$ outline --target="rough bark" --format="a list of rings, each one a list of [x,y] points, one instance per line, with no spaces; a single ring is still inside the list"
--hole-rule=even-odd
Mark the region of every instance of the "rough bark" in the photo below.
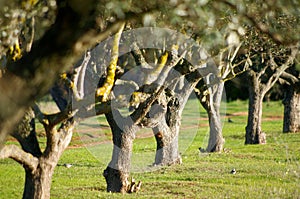
[[[206,149],[202,151],[203,152],[222,152],[225,141],[223,137],[222,128],[220,109],[222,98],[224,86],[224,81],[217,80],[217,75],[213,74],[210,76],[206,77],[205,82],[201,81],[197,86],[196,90],[197,90],[196,94],[199,101],[206,111],[209,121],[209,139],[208,144]]]
[[[286,132],[291,132],[295,133],[296,132],[300,132],[300,85],[299,83],[288,86],[285,90],[285,97],[283,101],[284,107],[284,115],[283,128],[283,132],[288,133]]]
[[[131,185],[128,180],[130,170],[132,147],[134,138],[137,131],[139,130],[141,123],[150,110],[152,105],[160,96],[164,89],[163,86],[156,88],[154,92],[146,101],[142,102],[134,112],[128,116],[123,117],[117,109],[112,108],[112,110],[105,114],[106,117],[111,129],[113,137],[113,151],[112,158],[109,164],[103,173],[107,183],[107,191],[110,192],[122,192],[120,193],[132,192],[133,189],[137,190],[140,188],[141,182],[136,186],[132,186],[132,182]]]
[[[107,192],[119,192],[124,193],[128,192],[129,180],[128,181],[130,170],[133,141],[135,137],[135,133],[138,131],[139,127],[132,121],[130,117],[125,118],[116,110],[112,110],[112,112],[105,114],[108,122],[111,128],[113,136],[113,151],[112,158],[109,164],[105,170],[103,174],[106,180],[107,184]]]
[[[43,157],[39,159],[39,163],[37,168],[33,171],[27,170],[25,169],[26,176],[25,177],[25,185],[23,194],[23,198],[25,199],[29,198],[40,199],[46,199],[50,198],[50,192],[52,180],[52,177],[54,169],[58,161],[59,157],[52,158],[50,161],[48,158]]]
[[[209,134],[209,138],[208,145],[206,149],[207,152],[220,152],[224,149],[223,148],[225,141],[224,137],[223,139],[222,128],[220,109],[221,101],[224,87],[224,83],[223,81],[213,85],[210,89],[210,93],[208,98],[211,102],[207,105],[204,105],[205,108],[207,112],[209,120],[209,128],[210,126]]]
[[[179,152],[178,143],[178,139],[181,123],[182,112],[191,93],[194,89],[198,82],[202,77],[198,72],[199,71],[194,71],[185,75],[180,78],[166,89],[166,95],[162,95],[161,97],[166,96],[166,100],[160,100],[159,106],[165,107],[165,112],[159,117],[157,117],[158,125],[153,128],[157,144],[157,147],[155,159],[155,165],[165,165],[180,164],[182,161]]]
[[[178,142],[179,131],[181,122],[180,106],[179,101],[176,97],[172,97],[172,99],[168,103],[166,109],[160,114],[157,112],[155,113],[161,115],[155,119],[158,120],[157,126],[153,127],[153,132],[155,136],[157,146],[154,165],[169,165],[181,163],[181,158],[179,153]]]
[[[264,93],[265,92],[261,89],[259,80],[256,75],[252,73],[249,79],[249,83],[248,87],[249,93],[248,117],[248,122],[246,127],[245,144],[262,144],[266,143],[266,137],[265,133],[263,133],[261,129],[262,115],[262,108]]]
[[[263,99],[265,95],[274,85],[279,79],[281,75],[285,73],[285,71],[293,65],[296,56],[298,52],[298,46],[293,46],[295,47],[291,47],[291,51],[287,58],[285,62],[280,65],[276,62],[272,54],[269,52],[269,63],[265,63],[265,64],[259,67],[262,69],[258,72],[250,68],[247,72],[249,83],[248,82],[249,94],[248,122],[246,127],[245,144],[266,144],[266,134],[262,132],[261,128],[262,114],[262,105]]]
[[[39,161],[38,165],[35,170],[30,171],[26,170],[26,177],[25,188],[23,198],[46,199],[50,198],[50,192],[52,180],[52,176],[55,168],[63,152],[69,144],[71,140],[75,123],[72,118],[67,121],[65,121],[57,131],[54,127],[49,128],[47,135],[47,146],[42,156],[38,159]],[[28,193],[30,195],[24,195]]]

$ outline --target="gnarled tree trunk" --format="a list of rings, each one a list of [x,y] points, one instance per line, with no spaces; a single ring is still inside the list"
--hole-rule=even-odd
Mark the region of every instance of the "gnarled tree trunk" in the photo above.
[[[164,95],[169,97],[166,98],[167,105],[160,104],[162,107],[166,106],[165,111],[158,120],[158,124],[153,130],[156,139],[157,145],[155,160],[155,164],[159,165],[163,165],[180,164],[182,161],[179,152],[178,140],[181,123],[182,112],[191,93],[194,89],[198,82],[202,77],[197,71],[181,77],[178,81],[173,84],[166,90],[171,89],[171,93]],[[164,100],[160,100],[161,102]]]
[[[59,158],[55,157],[56,160],[50,160],[46,158],[42,157],[39,160],[39,162],[38,167],[33,171],[26,169],[25,170],[26,176],[25,180],[25,184],[23,196],[24,199],[30,198],[37,199],[46,199],[50,198],[50,192],[53,172]]]
[[[245,144],[262,144],[266,143],[266,137],[265,133],[263,133],[261,129],[262,115],[262,108],[263,102],[264,92],[260,87],[260,83],[258,79],[255,74],[252,74],[252,75],[249,81],[249,95],[248,116],[248,122],[246,127]]]
[[[181,158],[179,154],[178,141],[179,132],[181,121],[181,110],[180,110],[185,103],[181,104],[176,97],[172,97],[168,103],[164,113],[160,115],[162,117],[157,118],[158,122],[157,126],[153,128],[153,132],[156,140],[157,146],[154,165],[169,165],[181,163]]]
[[[120,114],[118,110],[112,110],[112,112],[105,114],[108,122],[111,128],[113,136],[113,151],[112,158],[109,164],[105,170],[103,174],[106,180],[107,184],[107,192],[117,192],[126,193],[128,190],[130,184],[128,179],[129,177],[131,162],[132,148],[135,135],[139,128],[138,126],[134,124],[130,117],[124,117]]]
[[[22,149],[14,145],[6,145],[0,152],[0,158],[12,158],[23,166],[25,170],[25,183],[23,195],[24,199],[30,198],[31,199],[46,199],[50,198],[50,191],[53,172],[61,155],[71,140],[73,130],[75,123],[71,117],[68,121],[64,121],[68,116],[65,113],[49,116],[38,114],[45,122],[44,126],[46,130],[47,140],[47,145],[45,150],[41,152],[36,138],[35,131],[32,121],[33,115],[31,111],[28,111],[20,124],[13,134],[14,137],[20,142]],[[61,121],[63,121],[61,127],[57,130],[55,124]]]
[[[298,83],[290,86],[289,85],[287,89],[285,89],[285,97],[283,101],[284,107],[284,115],[283,128],[283,132],[300,132],[300,84]]]

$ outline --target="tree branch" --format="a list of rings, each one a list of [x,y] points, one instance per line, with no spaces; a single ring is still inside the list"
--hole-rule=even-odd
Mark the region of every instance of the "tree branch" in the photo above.
[[[261,32],[267,35],[274,41],[279,44],[288,45],[294,44],[299,41],[295,40],[293,40],[289,41],[285,40],[281,35],[277,33],[273,33],[269,27],[261,22],[256,20],[258,18],[254,15],[249,14],[251,13],[246,13],[245,11],[241,11],[241,9],[239,9],[239,6],[232,3],[226,0],[217,0],[222,3],[223,3],[231,8],[236,11],[243,16],[248,20]],[[219,10],[217,6],[214,6],[215,8]]]
[[[102,97],[102,99],[100,101],[104,102],[108,100],[109,98],[109,94],[110,94],[114,84],[115,77],[115,73],[117,68],[117,64],[119,53],[119,44],[120,40],[125,24],[124,22],[123,24],[121,24],[120,28],[116,34],[114,38],[111,54],[111,60],[108,67],[107,68],[107,76],[102,87],[98,88],[96,92],[96,97]]]
[[[142,69],[149,70],[153,68],[153,67],[148,64],[145,59],[136,42],[135,41],[132,45],[133,49],[133,51],[131,51],[131,53],[133,56],[135,60],[137,66],[141,66]]]
[[[39,121],[41,123],[46,127],[49,128],[51,128],[60,123],[74,116],[76,112],[71,110],[70,105],[65,108],[64,110],[54,114],[44,114],[40,109],[36,103],[33,107],[36,117]]]
[[[291,67],[297,54],[299,50],[298,49],[298,45],[291,48],[291,53],[286,62],[280,66],[278,66],[274,59],[274,58],[270,53],[270,60],[271,64],[275,66],[276,68],[276,72],[271,76],[266,84],[265,89],[264,90],[268,91],[277,81],[285,70],[290,67]]]
[[[12,62],[7,65],[7,69],[5,73],[0,79],[0,91],[5,94],[0,95],[0,149],[7,135],[12,130],[14,126],[22,117],[26,108],[32,105],[35,99],[43,96],[53,84],[58,75],[69,67],[73,65],[75,59],[79,57],[87,50],[117,31],[124,22],[118,21],[107,27],[105,31],[99,30],[96,19],[96,10],[97,6],[100,2],[94,0],[90,0],[92,6],[86,6],[79,9],[75,9],[68,4],[69,0],[63,0],[58,2],[58,10],[56,20],[52,26],[46,32],[41,39],[33,43],[31,51],[16,62]]]
[[[145,101],[139,104],[138,108],[130,115],[132,119],[135,124],[139,124],[149,111],[151,109],[151,105],[157,100],[160,95],[164,90],[164,86],[161,86],[158,90]]]
[[[20,148],[15,145],[5,145],[0,152],[0,159],[9,158],[13,159],[14,160],[20,164],[24,166],[23,167],[30,169],[32,171],[34,171],[37,167],[39,160],[31,154],[29,153],[27,153]]]
[[[287,82],[285,83],[294,84],[296,83],[299,82],[299,79],[290,73],[284,71],[281,75],[280,78],[281,78],[285,81]]]

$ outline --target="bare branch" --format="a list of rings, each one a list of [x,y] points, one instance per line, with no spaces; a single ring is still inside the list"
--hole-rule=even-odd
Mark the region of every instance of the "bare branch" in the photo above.
[[[67,106],[64,110],[54,114],[44,114],[40,109],[36,103],[33,107],[36,117],[39,121],[41,123],[46,127],[49,128],[51,128],[60,123],[72,117],[76,114],[76,111],[72,111],[70,105]]]
[[[131,80],[128,81],[128,80],[117,79],[115,82],[115,85],[120,85],[129,87],[134,90],[138,90],[139,88],[138,84],[135,82]]]
[[[292,65],[297,54],[299,50],[298,49],[298,45],[291,48],[291,53],[286,62],[280,66],[278,66],[274,59],[272,55],[270,55],[271,57],[270,61],[272,62],[270,63],[276,67],[276,72],[271,76],[266,84],[266,91],[268,91],[276,82],[280,77],[284,71]]]
[[[30,51],[34,40],[35,32],[35,20],[34,15],[31,19],[30,31],[31,29],[30,39],[26,46],[26,51],[28,52]]]
[[[155,81],[155,82],[157,85],[161,85],[164,84],[165,80],[166,80],[168,75],[169,75],[170,70],[181,60],[185,57],[186,52],[185,50],[179,58],[178,54],[177,56],[178,52],[177,46],[174,46],[173,44],[171,54],[171,60],[169,64],[166,65],[168,66],[163,67],[163,68]]]
[[[281,75],[280,78],[284,79],[284,80],[290,84],[294,84],[300,81],[299,80],[299,79],[290,73],[284,71]]]
[[[152,104],[157,100],[160,95],[164,90],[164,86],[161,86],[158,90],[145,101],[143,103],[139,104],[139,107],[130,115],[132,119],[135,124],[139,124],[143,119],[149,111],[151,107]]]
[[[81,65],[75,69],[75,73],[73,78],[74,84],[74,85],[72,88],[74,96],[76,100],[82,100],[84,96],[84,81],[86,69],[88,64],[91,57],[91,54],[88,50],[85,55],[84,59]]]
[[[111,60],[108,67],[107,68],[107,76],[102,87],[98,88],[96,92],[96,96],[98,97],[102,97],[102,99],[100,101],[104,102],[108,100],[109,96],[110,93],[113,87],[116,69],[117,69],[117,64],[119,53],[119,43],[125,24],[124,22],[120,27],[114,38],[113,45],[111,53]]]
[[[1,92],[5,92],[5,95],[0,95],[0,147],[3,144],[7,134],[12,130],[14,126],[22,117],[26,108],[32,104],[36,98],[44,95],[52,85],[57,75],[65,70],[74,63],[74,60],[81,56],[83,52],[105,39],[110,35],[116,32],[124,22],[123,20],[115,23],[102,32],[97,26],[95,18],[96,4],[89,10],[81,9],[90,15],[88,16],[83,16],[73,10],[67,3],[63,6],[59,6],[55,23],[46,32],[41,39],[33,43],[31,51],[16,62],[8,63],[6,73],[0,79],[0,88]],[[79,19],[75,23],[74,19]]]
[[[39,122],[45,126],[45,125],[49,125],[49,122],[47,118],[43,112],[42,114],[42,112],[37,104],[35,103],[33,107],[32,107],[34,111],[35,115],[35,116],[38,120]]]
[[[153,68],[153,67],[148,64],[145,59],[143,55],[136,42],[135,41],[132,45],[133,49],[133,51],[131,51],[131,53],[133,56],[137,65],[142,67],[140,68],[144,69],[149,70]]]
[[[0,152],[0,159],[9,158],[13,159],[14,160],[20,164],[24,166],[23,167],[30,169],[32,171],[34,171],[37,167],[39,160],[31,154],[29,153],[27,153],[20,148],[15,145],[5,145]]]
[[[263,75],[264,75],[266,71],[269,67],[268,63],[266,63],[262,69],[257,73],[257,78],[259,78]]]

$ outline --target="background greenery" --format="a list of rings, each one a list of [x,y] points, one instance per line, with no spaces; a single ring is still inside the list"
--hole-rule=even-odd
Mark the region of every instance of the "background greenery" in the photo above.
[[[300,134],[282,134],[282,123],[283,107],[280,101],[264,103],[262,129],[267,135],[267,145],[244,145],[244,138],[247,115],[247,101],[234,101],[226,104],[226,117],[224,117],[224,129],[223,133],[226,140],[224,153],[207,154],[199,152],[198,147],[205,147],[208,133],[207,120],[204,109],[200,108],[200,120],[195,120],[195,109],[196,99],[192,99],[187,105],[183,117],[183,129],[181,133],[197,130],[193,141],[182,155],[183,164],[165,167],[149,172],[135,172],[131,174],[137,181],[141,180],[143,184],[140,192],[127,195],[107,193],[105,180],[102,173],[107,165],[106,161],[100,161],[89,151],[92,147],[84,147],[78,133],[75,134],[69,147],[64,153],[55,170],[51,192],[51,198],[300,198],[300,168],[299,164],[300,152]],[[0,198],[21,198],[23,189],[24,177],[24,172],[22,167],[11,159],[0,160]],[[154,138],[145,136],[136,140],[134,144],[134,153],[150,152],[155,150]],[[99,118],[101,126],[102,139],[110,140],[109,129],[103,118]],[[109,161],[111,154],[109,144],[106,152],[102,150],[103,159]],[[74,165],[69,169],[63,166],[66,162]],[[41,131],[40,130],[40,142],[46,142]],[[234,175],[229,172],[234,168],[238,172]],[[11,137],[8,143],[16,143]],[[229,124],[228,119],[229,117],[233,122]],[[198,121],[196,125],[192,121]]]

